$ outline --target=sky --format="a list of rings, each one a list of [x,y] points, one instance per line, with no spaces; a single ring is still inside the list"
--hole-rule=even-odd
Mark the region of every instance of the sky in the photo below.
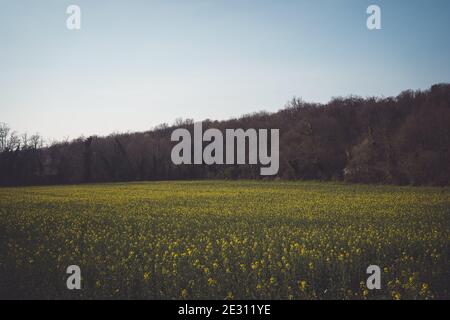
[[[150,0],[0,0],[0,120],[21,133],[39,133],[48,139],[72,139],[80,136],[105,135],[115,132],[144,131],[164,122],[171,123],[177,118],[210,119],[223,120],[262,110],[272,112],[279,111],[294,95],[310,102],[327,102],[333,97],[350,95],[371,96],[393,96],[407,89],[426,89],[435,83],[450,82],[450,1],[446,0]],[[382,30],[368,30],[366,9],[371,3],[381,7]],[[81,8],[81,30],[67,30],[67,6],[75,4]]]

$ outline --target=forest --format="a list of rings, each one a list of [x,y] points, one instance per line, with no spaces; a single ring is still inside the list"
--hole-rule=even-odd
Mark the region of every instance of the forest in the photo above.
[[[46,142],[44,138],[37,134],[30,136],[13,131],[7,124],[0,124],[0,185],[5,186],[70,184],[136,181],[211,179],[272,179],[334,181],[375,184],[450,186],[450,84],[438,84],[424,91],[405,91],[394,97],[363,97],[354,96],[334,98],[326,104],[309,103],[295,97],[276,113],[259,112],[224,121],[203,120],[204,129],[217,128],[223,132],[229,128],[280,129],[280,167],[278,175],[269,178],[260,176],[260,165],[174,165],[171,160],[171,150],[175,143],[171,141],[171,133],[178,128],[185,128],[192,132],[194,124],[192,119],[177,119],[172,125],[162,124],[146,132],[112,134],[104,137],[97,136],[83,137],[70,141]]]

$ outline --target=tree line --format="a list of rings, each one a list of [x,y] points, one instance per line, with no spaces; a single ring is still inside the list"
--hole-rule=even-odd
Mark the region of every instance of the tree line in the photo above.
[[[276,113],[260,112],[225,121],[203,121],[204,129],[215,128],[223,131],[228,128],[280,129],[280,169],[278,175],[272,179],[343,181],[365,183],[409,185],[450,185],[450,84],[438,84],[425,91],[404,91],[396,97],[374,97],[364,98],[353,96],[333,99],[327,104],[308,103],[294,97],[285,107]],[[201,179],[262,179],[258,165],[232,165],[224,166],[188,165],[174,166],[171,160],[171,151],[175,143],[170,140],[171,133],[177,128],[193,129],[193,120],[177,119],[173,125],[162,124],[146,132],[114,134],[104,137],[94,136],[67,141],[47,143],[37,134],[30,136],[14,132],[5,124],[0,124],[0,185],[7,186],[139,181]]]

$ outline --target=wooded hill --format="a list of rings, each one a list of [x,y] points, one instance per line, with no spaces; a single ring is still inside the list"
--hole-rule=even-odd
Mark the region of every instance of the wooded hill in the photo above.
[[[375,97],[367,98],[356,97],[336,98],[326,104],[307,103],[296,98],[289,102],[285,108],[275,113],[260,112],[225,121],[203,121],[203,129],[216,128],[224,131],[228,128],[280,129],[280,168],[278,176],[272,178],[308,180],[332,180],[367,183],[406,184],[413,185],[450,185],[450,84],[439,84],[426,91],[405,91],[396,97],[380,98]],[[261,179],[259,166],[242,165],[224,166],[188,165],[176,166],[171,163],[171,149],[176,143],[169,140],[174,129],[182,127],[193,130],[193,120],[177,120],[173,126],[163,124],[147,132],[137,133],[115,134],[105,137],[96,136],[45,145],[38,134],[30,137],[13,132],[4,124],[0,126],[0,184],[5,186],[158,180],[193,179]]]

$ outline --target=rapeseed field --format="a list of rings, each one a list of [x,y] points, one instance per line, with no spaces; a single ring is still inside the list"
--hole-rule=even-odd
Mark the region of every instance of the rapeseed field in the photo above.
[[[48,187],[0,188],[0,298],[79,299],[448,299],[450,282],[449,244],[450,240],[450,189],[354,185],[335,183],[301,182],[220,181],[196,181],[192,182],[159,182]],[[82,273],[82,289],[70,291],[66,285],[66,268],[71,265],[79,265]],[[368,290],[366,269],[370,265],[379,265],[382,271],[382,290]]]

